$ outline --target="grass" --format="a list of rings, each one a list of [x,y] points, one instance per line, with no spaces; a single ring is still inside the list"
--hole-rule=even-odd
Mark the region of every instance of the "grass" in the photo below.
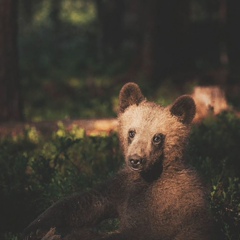
[[[24,135],[13,138],[3,138],[0,143],[0,186],[1,202],[0,207],[1,215],[0,238],[6,240],[19,240],[21,232],[37,215],[58,199],[75,192],[82,191],[93,187],[115,173],[123,163],[123,159],[116,134],[109,136],[96,137],[87,136],[79,129],[68,133],[60,124],[59,129],[48,138],[38,135],[34,128],[29,128]],[[240,182],[238,148],[238,144],[240,140],[240,120],[230,113],[224,113],[216,118],[208,119],[193,128],[189,148],[190,163],[200,172],[211,189],[209,198],[215,218],[227,239],[232,240],[239,239],[240,235],[239,225],[240,221]],[[103,224],[103,229],[110,229],[109,222]],[[117,225],[114,220],[110,225]]]

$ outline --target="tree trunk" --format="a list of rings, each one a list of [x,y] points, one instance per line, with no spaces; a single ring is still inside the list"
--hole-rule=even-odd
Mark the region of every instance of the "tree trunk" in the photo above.
[[[99,26],[100,30],[99,37],[99,44],[101,59],[112,61],[121,50],[122,44],[124,37],[123,22],[125,10],[125,0],[95,0],[96,7]]]
[[[62,0],[53,0],[51,1],[51,5],[50,10],[51,8],[50,15],[50,19],[53,26],[53,30],[55,31],[55,34],[57,34],[61,31],[62,23],[60,15],[61,13],[62,4]]]
[[[226,21],[227,27],[226,31],[227,41],[227,48],[229,59],[230,67],[233,72],[233,76],[234,75],[239,73],[240,55],[240,37],[239,33],[240,17],[239,11],[240,7],[240,1],[238,0],[228,0],[227,3],[227,23]],[[235,81],[234,80],[238,81],[238,77],[235,78],[231,81]]]
[[[171,1],[165,0],[161,1],[157,0],[141,1],[135,0],[129,0],[127,4],[129,19],[135,19],[132,29],[134,42],[136,46],[136,52],[131,65],[131,71],[138,73],[140,69],[142,75],[149,80],[150,84],[153,86],[159,85],[161,80],[168,75],[181,71],[185,68],[191,66],[192,63],[189,48],[189,0],[178,1],[176,0]]]
[[[17,6],[18,8],[17,0],[0,0],[0,50],[0,121],[18,120],[22,120],[22,116],[21,112],[19,91],[20,93],[19,84],[18,60],[17,39]]]
[[[33,0],[22,0],[20,3],[21,6],[19,7],[21,8],[22,16],[24,20],[24,24],[28,24],[32,22],[33,18]]]
[[[190,25],[189,10],[189,5],[190,1],[188,0],[179,1],[175,0],[171,1],[165,0],[163,1],[156,1],[156,5],[155,10],[156,17],[155,38],[154,36],[155,41],[153,46],[154,48],[154,59],[155,65],[153,73],[154,77],[153,81],[157,85],[159,80],[169,75],[180,73],[190,67],[191,67],[191,58],[189,50],[189,29]]]

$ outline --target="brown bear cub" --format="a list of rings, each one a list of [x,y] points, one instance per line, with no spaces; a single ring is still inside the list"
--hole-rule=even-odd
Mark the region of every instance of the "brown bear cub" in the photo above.
[[[220,239],[216,237],[204,187],[196,172],[185,163],[185,150],[190,130],[190,125],[195,115],[196,108],[193,99],[186,95],[179,97],[172,105],[165,108],[154,103],[146,100],[137,84],[128,82],[121,90],[119,98],[120,103],[119,110],[119,135],[126,162],[125,167],[116,174],[116,176],[94,190],[69,197],[58,202],[49,208],[27,227],[24,233],[26,239],[41,239],[40,232],[46,234],[42,239],[87,240],[107,239],[116,240],[206,240]],[[103,235],[91,232],[92,228],[105,219],[120,218],[120,229],[116,232]]]

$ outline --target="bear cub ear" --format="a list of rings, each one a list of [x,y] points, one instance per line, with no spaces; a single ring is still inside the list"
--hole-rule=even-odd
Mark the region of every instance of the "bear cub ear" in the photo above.
[[[194,101],[191,97],[187,95],[183,95],[176,99],[175,101],[170,108],[170,111],[172,115],[177,117],[181,123],[182,122],[184,124],[190,124],[192,121],[195,115],[196,111],[196,106]]]
[[[120,113],[124,112],[126,108],[130,106],[135,104],[138,105],[143,101],[145,100],[145,98],[141,92],[141,91],[138,85],[132,82],[128,82],[130,83],[125,84],[122,88],[119,95],[119,111]]]

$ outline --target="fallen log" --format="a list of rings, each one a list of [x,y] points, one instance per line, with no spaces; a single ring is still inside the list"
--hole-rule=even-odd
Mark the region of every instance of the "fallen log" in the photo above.
[[[30,122],[18,123],[20,122],[2,123],[0,125],[0,137],[11,136],[16,136],[20,134],[24,134],[27,129],[34,127],[40,134],[47,135],[51,134],[59,129],[59,121],[67,131],[72,131],[73,127],[77,127],[83,129],[87,135],[94,135],[109,134],[117,130],[118,123],[116,118],[110,118],[108,119],[92,119],[70,120],[52,121]],[[223,111],[231,109],[227,103],[224,91],[220,87],[216,86],[211,86],[201,87],[197,86],[194,89],[192,96],[195,101],[197,108],[197,112],[193,122],[197,123],[202,121],[202,120],[210,115],[216,115]]]
[[[117,131],[117,119],[112,118],[110,119],[93,119],[87,120],[89,119],[79,120],[70,120],[52,121],[30,122],[26,122],[22,123],[18,122],[2,123],[0,125],[0,137],[11,136],[13,137],[19,135],[24,134],[28,128],[35,128],[39,133],[44,135],[48,135],[55,131],[59,130],[59,121],[67,131],[71,131],[74,127],[77,127],[85,130],[86,135],[92,135],[109,134],[112,132]]]

